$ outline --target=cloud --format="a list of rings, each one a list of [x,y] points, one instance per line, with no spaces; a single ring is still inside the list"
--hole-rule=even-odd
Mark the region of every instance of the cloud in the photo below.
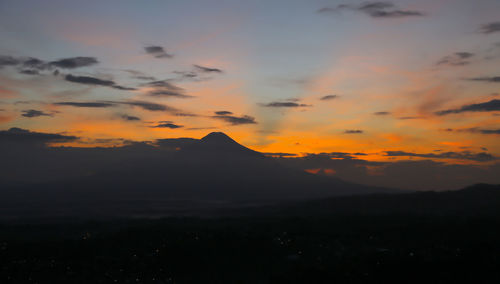
[[[445,152],[436,154],[434,153],[423,153],[425,154],[400,151],[385,151],[386,156],[395,157],[401,156],[404,157],[416,157],[438,159],[449,159],[468,160],[477,161],[479,162],[496,160],[498,158],[486,152],[474,153],[469,151],[457,152]]]
[[[492,77],[482,77],[470,78],[467,80],[476,81],[480,81],[494,83],[500,83],[500,76],[494,76]]]
[[[75,76],[71,74],[69,74],[65,76],[65,80],[70,82],[89,85],[104,86],[110,87],[121,90],[136,90],[136,88],[124,87],[125,86],[116,85],[115,81],[109,80],[105,80],[93,77],[87,76]]]
[[[44,70],[50,68],[50,65],[48,64],[44,61],[36,58],[30,57],[30,58],[22,60],[22,65],[25,67],[40,70]]]
[[[115,85],[115,82],[114,82],[110,80],[104,80],[93,77],[85,76],[74,76],[70,74],[69,74],[65,76],[65,80],[70,82],[84,84],[90,85],[111,86]]]
[[[142,120],[140,118],[136,116],[132,116],[124,114],[125,115],[121,115],[121,118],[127,121],[138,121]]]
[[[340,96],[336,95],[327,95],[322,97],[319,99],[325,101],[330,100],[336,99]]]
[[[390,115],[391,113],[392,112],[383,111],[379,111],[381,112],[377,112],[373,113],[374,115],[381,116]]]
[[[218,111],[214,112],[216,115],[232,115],[233,113],[229,111]]]
[[[500,22],[492,22],[490,23],[484,24],[480,26],[480,32],[484,34],[488,34],[493,33],[500,32]]]
[[[48,133],[34,132],[27,130],[19,128],[11,128],[8,130],[0,130],[0,139],[1,143],[8,142],[18,144],[20,143],[25,144],[32,144],[36,145],[43,146],[47,143],[52,142],[62,142],[73,141],[79,139],[78,137],[74,136],[70,136],[59,134]]]
[[[89,66],[94,65],[99,63],[99,61],[94,57],[70,57],[72,58],[67,58],[61,59],[54,61],[49,62],[50,65],[64,69],[72,69]]]
[[[144,101],[128,101],[124,102],[116,102],[123,104],[137,107],[150,111],[172,111],[170,112],[176,111],[176,109],[162,104],[155,103]]]
[[[22,116],[24,117],[33,118],[31,117],[48,116],[53,116],[53,114],[43,112],[38,110],[31,109],[29,110],[25,110],[21,111],[23,112]]]
[[[133,91],[138,89],[131,87],[127,87],[116,85],[114,85],[111,87],[119,90],[124,90]]]
[[[346,130],[345,129],[344,134],[361,134],[365,132],[362,130]]]
[[[0,68],[4,66],[21,66],[25,68],[23,74],[29,74],[27,70],[31,70],[33,76],[36,69],[39,71],[56,68],[68,69],[72,69],[94,65],[99,63],[97,59],[93,57],[77,57],[65,58],[49,62],[36,58],[31,57],[25,58],[17,58],[9,56],[0,55]]]
[[[0,68],[4,67],[5,66],[14,66],[19,65],[22,61],[18,59],[11,56],[1,55],[0,56]]]
[[[366,2],[358,5],[346,4],[341,4],[334,7],[326,7],[322,8],[317,11],[319,13],[337,13],[346,10],[360,12],[374,18],[399,18],[406,17],[423,16],[426,14],[422,12],[414,10],[403,10],[399,9],[396,5],[390,2]]]
[[[176,86],[170,82],[172,80],[166,79],[164,80],[160,80],[152,81],[142,84],[143,86],[154,87],[158,87],[165,88],[170,90],[183,91],[184,89],[180,87]]]
[[[445,131],[452,132],[464,132],[475,133],[491,135],[491,134],[495,135],[496,134],[500,134],[500,129],[483,129],[476,127],[472,128],[460,129],[454,129],[448,128],[450,129],[445,129]]]
[[[171,80],[168,79],[164,80],[153,81],[142,84],[142,86],[151,87],[154,89],[148,93],[148,95],[153,96],[173,97],[182,98],[190,98],[194,97],[186,94],[185,95],[185,90],[182,88],[171,83]]]
[[[176,91],[168,90],[156,90],[148,93],[148,95],[153,96],[173,97],[182,98],[193,98],[194,96],[187,95]]]
[[[195,127],[191,128],[185,128],[185,130],[206,130],[217,129],[217,127]]]
[[[169,121],[163,121],[154,126],[151,126],[151,128],[164,128],[175,129],[184,127],[182,125],[178,125],[173,123]]]
[[[398,119],[403,120],[411,120],[418,119],[422,119],[425,117],[417,116],[405,116],[403,117],[398,117]]]
[[[20,74],[31,75],[38,75],[40,74],[38,70],[28,69],[24,69],[19,71]]]
[[[231,124],[232,125],[252,124],[257,124],[254,117],[253,117],[246,115],[241,116],[241,117],[229,115],[214,115],[216,116],[211,116],[211,118],[222,120]]]
[[[269,102],[271,103],[264,104],[260,104],[261,106],[268,107],[282,108],[283,107],[287,108],[304,107],[310,107],[311,105],[297,103],[295,102]]]
[[[80,107],[85,108],[102,108],[111,107],[115,106],[115,103],[109,102],[55,102],[57,103],[53,103],[53,105],[64,106]]]
[[[444,115],[460,113],[467,112],[481,112],[500,111],[500,100],[496,99],[494,99],[487,102],[475,104],[471,104],[465,105],[459,108],[455,109],[442,110],[435,113],[435,114],[440,116]]]
[[[147,46],[145,47],[144,48],[145,52],[155,57],[156,58],[171,58],[174,56],[171,54],[167,53],[163,47],[161,46]]]
[[[206,67],[195,64],[193,65],[197,70],[198,71],[206,73],[214,73],[212,72],[219,73],[223,73],[223,71],[221,69],[215,68]]]
[[[474,56],[474,54],[469,52],[457,52],[452,55],[449,55],[444,57],[436,63],[436,65],[457,66],[462,66],[470,64],[470,61],[466,60]]]

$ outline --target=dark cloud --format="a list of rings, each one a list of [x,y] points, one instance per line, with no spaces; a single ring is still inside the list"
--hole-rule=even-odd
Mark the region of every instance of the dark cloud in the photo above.
[[[118,85],[113,81],[111,80],[105,80],[93,77],[87,76],[75,76],[71,74],[69,74],[65,76],[65,80],[70,82],[89,85],[104,86],[105,86],[121,90],[136,90],[136,88],[126,87]]]
[[[148,93],[148,95],[153,96],[173,97],[182,98],[190,98],[194,97],[186,94],[185,95],[185,90],[182,88],[171,83],[171,80],[165,80],[153,81],[143,84],[143,86],[155,88],[153,90]]]
[[[188,79],[193,79],[198,77],[198,74],[196,72],[186,71],[175,71],[172,73],[179,75],[180,75],[180,77]]]
[[[25,110],[21,111],[23,112],[22,116],[25,117],[31,118],[35,117],[44,116],[53,116],[53,114],[43,112],[38,110],[31,109],[29,110]]]
[[[150,111],[176,111],[176,109],[162,104],[155,103],[144,101],[128,101],[119,103],[123,104],[137,107]]]
[[[484,34],[488,34],[493,33],[500,32],[500,22],[492,22],[490,23],[484,24],[480,26],[480,32]]]
[[[361,12],[371,17],[376,18],[397,18],[417,16],[422,16],[426,15],[423,12],[414,10],[403,10],[399,9],[396,5],[390,2],[366,2],[358,5],[346,4],[341,4],[334,7],[325,7],[318,10],[318,13],[335,13],[347,10]]]
[[[257,124],[254,117],[253,117],[246,115],[240,116],[242,117],[227,115],[214,115],[216,116],[212,116],[212,118],[220,120],[222,120],[231,124],[232,125],[252,124]]]
[[[212,72],[218,73],[222,73],[223,71],[221,69],[215,68],[206,67],[194,64],[193,66],[198,70],[196,71],[207,73],[214,73]]]
[[[70,74],[69,74],[65,76],[65,80],[70,82],[84,84],[91,85],[110,86],[114,86],[115,84],[116,83],[110,80],[104,80],[93,77],[85,76],[74,76]]]
[[[361,134],[365,132],[362,130],[346,130],[345,129],[344,134]]]
[[[31,75],[38,75],[40,74],[38,70],[30,69],[24,69],[19,71],[20,74]]]
[[[72,69],[89,66],[94,65],[99,63],[99,61],[94,57],[70,57],[72,58],[67,58],[61,59],[54,61],[49,62],[50,65],[64,69]]]
[[[380,116],[390,115],[392,113],[385,111],[381,111],[379,112],[372,113],[375,115]]]
[[[53,105],[66,106],[78,107],[87,108],[102,108],[111,107],[115,106],[115,103],[109,102],[55,102],[57,103],[53,103]]]
[[[150,126],[153,128],[166,128],[175,129],[184,127],[182,125],[178,125],[171,122],[165,121],[166,122],[161,122],[158,124],[154,126]]]
[[[229,111],[216,111],[215,114],[218,115],[232,115],[233,113]]]
[[[136,116],[132,116],[124,114],[124,115],[121,116],[121,118],[127,121],[138,121],[142,120],[140,118]]]
[[[417,119],[421,119],[424,117],[418,116],[405,116],[403,117],[398,117],[398,119],[403,120],[412,120]]]
[[[385,151],[386,156],[395,157],[401,156],[402,157],[418,157],[422,158],[443,159],[449,159],[468,160],[477,161],[479,162],[496,160],[498,158],[486,152],[474,153],[469,151],[457,152],[445,152],[436,154],[434,153],[416,153],[401,151]]]
[[[470,78],[467,80],[476,81],[480,81],[494,83],[500,83],[500,76],[493,76],[491,77],[480,77]]]
[[[500,100],[496,99],[486,102],[482,103],[465,105],[459,108],[455,109],[451,109],[439,111],[434,114],[438,115],[445,115],[458,113],[469,112],[481,112],[500,111]]]
[[[474,54],[469,52],[457,52],[452,55],[446,56],[444,57],[435,64],[437,65],[458,66],[462,66],[470,64],[470,63],[469,59],[474,56]]]
[[[181,91],[185,90],[184,89],[175,85],[171,83],[171,80],[167,79],[163,80],[152,81],[142,84],[143,86],[152,87],[156,87],[165,88],[169,90]]]
[[[445,131],[450,132],[467,132],[472,133],[487,134],[500,134],[500,129],[484,129],[476,127],[472,128],[460,129],[450,129],[452,128],[445,129]]]
[[[339,97],[338,95],[327,95],[322,97],[319,99],[325,101],[335,99]]]
[[[148,93],[148,95],[153,96],[171,97],[184,98],[193,98],[193,96],[187,95],[177,91],[167,90],[156,90]]]
[[[147,46],[145,47],[144,48],[145,52],[155,57],[156,58],[171,58],[174,56],[171,54],[167,53],[163,47],[159,46]]]
[[[11,128],[8,130],[0,130],[0,141],[3,143],[7,142],[16,143],[26,143],[40,145],[45,145],[45,143],[54,142],[62,142],[73,141],[78,139],[78,137],[65,135],[48,133],[34,132],[27,130],[19,128]]]
[[[4,67],[5,66],[14,66],[18,65],[22,62],[20,59],[12,57],[13,56],[0,55],[0,68]]]
[[[119,90],[122,90],[133,91],[138,89],[131,87],[127,87],[116,85],[114,85],[111,87]]]
[[[279,108],[283,107],[287,108],[302,107],[310,107],[311,105],[297,103],[295,102],[269,102],[271,103],[264,104],[260,104],[261,106],[268,107],[274,107]]]
[[[31,58],[25,59],[23,60],[22,64],[24,67],[41,70],[44,70],[50,67],[51,66],[44,61],[36,58],[29,57]]]

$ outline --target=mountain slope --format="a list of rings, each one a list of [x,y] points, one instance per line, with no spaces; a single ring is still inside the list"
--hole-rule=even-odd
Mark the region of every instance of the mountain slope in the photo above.
[[[56,209],[62,216],[70,211],[92,212],[100,214],[162,213],[176,211],[195,211],[199,209],[233,206],[237,203],[250,203],[275,202],[321,198],[342,195],[364,194],[378,192],[391,192],[387,189],[363,186],[345,182],[334,178],[317,176],[298,170],[285,167],[258,152],[249,149],[239,144],[223,133],[212,133],[199,140],[190,139],[163,140],[158,147],[140,145],[124,149],[111,149],[112,153],[104,152],[114,162],[104,165],[102,160],[96,159],[94,165],[91,160],[82,170],[88,170],[89,174],[74,178],[65,178],[50,182],[27,185],[3,191],[3,206],[7,203],[34,208],[40,207],[47,212]],[[80,156],[72,154],[76,162],[84,156]]]

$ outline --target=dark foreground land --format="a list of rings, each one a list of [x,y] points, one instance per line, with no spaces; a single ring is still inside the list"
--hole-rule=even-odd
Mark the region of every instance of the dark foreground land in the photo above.
[[[455,193],[445,198],[446,194],[424,194],[399,196],[348,197],[285,207],[278,210],[263,209],[232,216],[208,218],[168,218],[157,220],[126,220],[41,224],[4,224],[0,226],[0,283],[409,283],[500,283],[500,221],[498,188],[484,191],[477,189]],[[455,208],[448,203],[455,199]],[[387,209],[390,203],[394,207],[393,211]],[[465,209],[468,203],[477,205]],[[478,195],[486,198],[473,199]],[[348,204],[342,209],[339,204]]]

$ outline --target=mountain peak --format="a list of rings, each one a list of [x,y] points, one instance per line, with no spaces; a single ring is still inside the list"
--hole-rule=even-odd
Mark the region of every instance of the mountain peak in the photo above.
[[[236,143],[234,140],[224,133],[222,132],[211,132],[200,140],[207,142],[211,142],[224,143],[222,142],[228,143],[226,142]]]

